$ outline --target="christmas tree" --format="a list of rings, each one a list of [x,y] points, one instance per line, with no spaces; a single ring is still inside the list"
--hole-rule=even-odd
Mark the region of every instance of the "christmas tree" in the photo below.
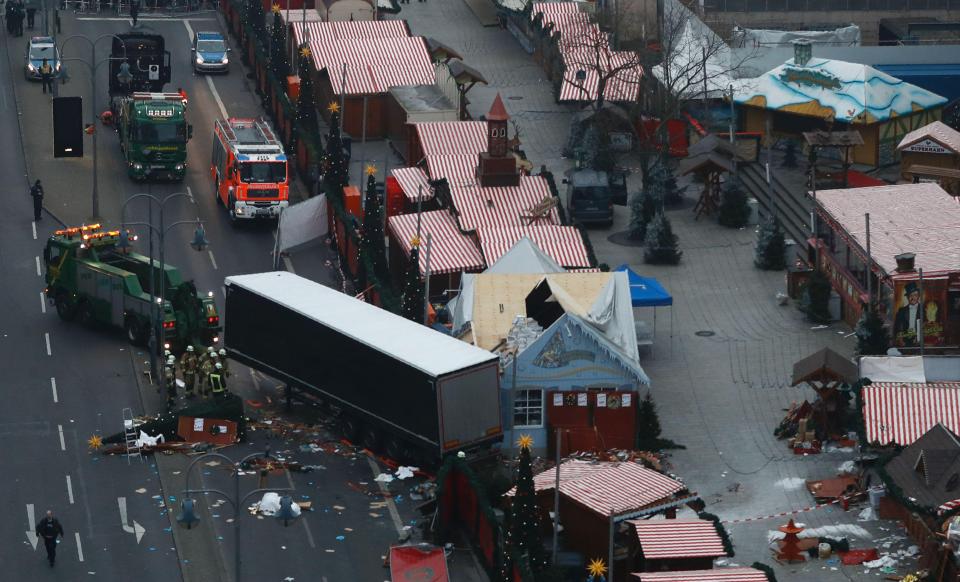
[[[644,254],[644,262],[651,264],[678,264],[683,253],[678,246],[678,237],[673,234],[671,224],[663,212],[659,212],[647,227]]]
[[[629,238],[636,240],[645,240],[647,233],[648,226],[657,213],[663,199],[662,182],[656,179],[654,173],[650,172],[642,190],[634,195],[630,200],[631,214],[629,229]]]
[[[786,261],[785,252],[786,246],[784,234],[778,219],[774,217],[769,217],[763,221],[759,229],[754,262],[756,267],[763,270],[782,270],[786,268]]]
[[[265,17],[262,0],[248,0],[246,15],[246,20],[252,29],[255,41],[261,45],[266,46],[266,32]]]
[[[319,124],[315,105],[311,71],[311,52],[308,46],[303,46],[300,50],[298,69],[300,82],[297,106],[296,125],[308,135],[314,138],[319,142]]]
[[[374,274],[382,281],[386,281],[387,275],[386,249],[384,241],[383,218],[383,203],[377,191],[376,182],[376,168],[371,165],[366,170],[368,176],[365,197],[360,250],[361,254],[369,259],[372,265]]]
[[[790,140],[786,142],[782,167],[789,168],[793,168],[797,167],[797,142]]]
[[[864,307],[863,312],[856,329],[857,343],[857,353],[861,356],[869,356],[886,355],[890,345],[890,337],[875,305],[874,306],[869,308]]]
[[[421,281],[419,265],[419,248],[420,240],[416,237],[412,242],[409,264],[405,277],[405,282],[401,300],[401,315],[417,323],[424,323],[424,289]]]
[[[832,288],[829,279],[818,270],[815,270],[811,275],[807,283],[804,287],[801,303],[801,310],[805,312],[808,318],[815,323],[828,323],[831,319],[829,308],[829,304]]]
[[[327,146],[326,150],[324,183],[327,189],[328,196],[333,196],[339,199],[343,197],[343,189],[348,183],[348,175],[349,161],[342,143],[340,131],[340,116],[339,105],[333,101],[328,108],[330,114],[330,127],[327,139]]]
[[[751,212],[748,202],[748,198],[738,177],[734,174],[727,179],[722,190],[717,221],[722,225],[732,228],[741,228],[748,223]]]
[[[285,85],[286,83],[286,78],[290,73],[290,65],[287,54],[285,28],[280,13],[279,5],[275,4],[273,7],[273,21],[271,33],[270,50],[270,66],[271,72],[276,79]]]
[[[615,165],[614,157],[609,147],[609,138],[595,124],[591,124],[585,133],[580,151],[580,155],[584,162],[584,167],[594,170],[608,172],[614,169]]]
[[[660,442],[661,428],[655,403],[653,401],[649,391],[639,405],[637,424],[638,428],[638,446],[639,450],[655,451],[660,448]]]
[[[501,574],[501,580],[512,581],[515,565],[521,572],[528,571],[535,576],[545,570],[548,566],[542,542],[540,527],[540,518],[535,496],[530,449],[534,440],[528,435],[522,435],[517,443],[520,449],[517,482],[515,492],[511,503],[505,531],[504,546],[504,557]]]
[[[664,158],[658,157],[650,171],[652,178],[659,186],[664,204],[673,206],[682,203],[683,199],[683,194],[686,188],[679,188],[676,178]]]

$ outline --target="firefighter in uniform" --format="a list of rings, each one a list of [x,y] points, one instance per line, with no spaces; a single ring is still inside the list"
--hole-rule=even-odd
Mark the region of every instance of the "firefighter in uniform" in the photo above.
[[[231,378],[231,371],[230,373],[227,357],[227,353],[225,349],[221,348],[218,353],[219,355],[218,361],[222,364],[223,368],[223,374],[225,378]]]
[[[206,358],[200,366],[199,392],[202,399],[207,399],[209,396],[209,391],[210,385],[209,378],[214,369],[213,363],[210,358]]]
[[[215,364],[214,371],[209,376],[209,381],[214,399],[223,399],[226,395],[226,383],[223,371],[223,365],[219,362]]]
[[[194,392],[198,362],[192,345],[188,345],[186,350],[180,360],[180,365],[181,371],[185,385],[185,397],[190,398],[194,397]]]
[[[176,398],[176,390],[175,357],[171,355],[167,361],[164,372],[165,383],[167,392],[167,404],[169,409],[174,409]]]

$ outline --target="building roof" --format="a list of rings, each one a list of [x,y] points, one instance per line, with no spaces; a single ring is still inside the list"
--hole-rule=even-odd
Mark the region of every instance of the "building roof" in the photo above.
[[[829,348],[824,348],[793,364],[792,387],[804,382],[817,381],[842,381],[851,385],[859,379],[859,371],[856,364]]]
[[[933,382],[923,383],[875,382],[863,388],[863,414],[867,441],[871,443],[906,445],[913,443],[939,422],[954,432],[960,431],[960,382]]]
[[[425,274],[426,266],[424,252],[427,234],[431,234],[430,265],[431,274],[438,274],[469,271],[480,272],[486,265],[483,258],[473,239],[469,236],[460,232],[456,225],[455,220],[446,209],[420,213],[420,238],[421,242],[419,261],[420,274]],[[412,241],[416,235],[418,218],[416,212],[388,217],[388,229],[405,254],[409,256],[412,249]]]
[[[938,423],[933,426],[914,442],[905,448],[884,466],[890,477],[902,490],[904,496],[911,498],[919,505],[934,509],[955,500],[960,494],[960,442],[955,434],[943,425]]]
[[[309,32],[309,41],[314,42],[326,42],[355,39],[394,38],[410,37],[410,32],[405,20],[396,20],[354,21],[312,22],[308,20],[306,28]],[[297,19],[291,18],[293,26],[294,36],[297,45],[303,44],[304,37],[304,27]]]
[[[486,120],[497,121],[505,121],[509,119],[509,117],[499,92],[496,95],[491,107],[486,116]]]
[[[697,519],[652,519],[629,521],[637,537],[644,559],[664,559],[718,557],[727,555],[721,536],[714,521]]]
[[[938,120],[907,134],[898,145],[898,150],[901,150],[924,140],[928,139],[932,140],[956,153],[960,153],[960,133],[949,126]]]
[[[456,122],[421,122],[414,125],[424,157],[448,155],[471,155],[475,156],[487,149],[487,123],[483,121],[458,121]]]
[[[864,257],[866,245],[866,231],[864,213],[870,212],[871,236],[871,250],[874,262],[888,274],[894,274],[896,267],[895,255],[907,252],[916,253],[915,266],[924,270],[925,274],[957,270],[960,265],[960,247],[957,243],[957,226],[960,222],[960,208],[955,199],[934,183],[920,183],[818,191],[816,198],[821,214],[825,213],[853,238],[859,247],[856,252]]]
[[[458,112],[457,108],[440,89],[435,83],[427,85],[407,85],[391,87],[388,91],[407,113],[444,112]]]
[[[576,227],[553,224],[504,227],[485,227],[477,229],[482,253],[487,264],[491,265],[497,262],[520,240],[530,239],[554,262],[566,268],[590,268],[590,261],[580,232]]]
[[[363,344],[391,356],[435,377],[498,360],[496,355],[409,320],[320,284],[287,272],[269,272],[226,277],[226,286],[236,285],[248,291],[271,299],[308,318],[326,325]]]
[[[425,201],[433,199],[434,195],[434,191],[430,185],[426,174],[420,167],[404,167],[391,170],[391,174],[397,181],[401,187],[407,199],[415,204],[420,196]]]
[[[811,58],[806,65],[797,66],[792,59],[754,79],[743,79],[735,82],[734,101],[738,103],[849,123],[870,124],[940,106],[946,103],[946,98],[891,76],[867,65],[836,60]]]
[[[762,571],[754,568],[744,567],[735,567],[731,568],[719,568],[707,570],[696,570],[669,572],[631,573],[633,582],[768,582],[768,576]]]

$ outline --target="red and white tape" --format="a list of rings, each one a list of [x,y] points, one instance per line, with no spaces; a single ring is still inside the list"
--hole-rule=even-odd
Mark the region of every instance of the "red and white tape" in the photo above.
[[[795,510],[782,512],[775,514],[741,519],[729,520],[720,520],[724,524],[733,524],[760,521],[789,516],[808,512],[832,505],[840,503],[862,494],[862,493],[851,495],[843,496],[831,501]]]

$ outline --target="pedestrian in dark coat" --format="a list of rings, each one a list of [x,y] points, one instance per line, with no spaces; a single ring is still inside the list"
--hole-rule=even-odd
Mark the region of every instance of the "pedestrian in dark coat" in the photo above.
[[[6,28],[8,35],[13,33],[13,2],[7,2],[4,11]]]
[[[15,16],[16,34],[18,37],[23,36],[23,23],[25,16],[25,12],[23,4],[18,2],[15,8]]]
[[[27,24],[29,29],[34,29],[36,9],[32,4],[26,9],[27,20]]]
[[[39,178],[32,187],[30,193],[33,199],[34,213],[35,221],[40,221],[42,217],[42,207],[44,191]]]
[[[139,0],[132,0],[130,4],[130,14],[133,24],[133,26],[137,26],[139,11]]]
[[[59,521],[54,517],[52,511],[48,510],[45,517],[36,525],[36,535],[43,539],[50,567],[55,565],[57,538],[61,538],[65,535],[63,528]]]

